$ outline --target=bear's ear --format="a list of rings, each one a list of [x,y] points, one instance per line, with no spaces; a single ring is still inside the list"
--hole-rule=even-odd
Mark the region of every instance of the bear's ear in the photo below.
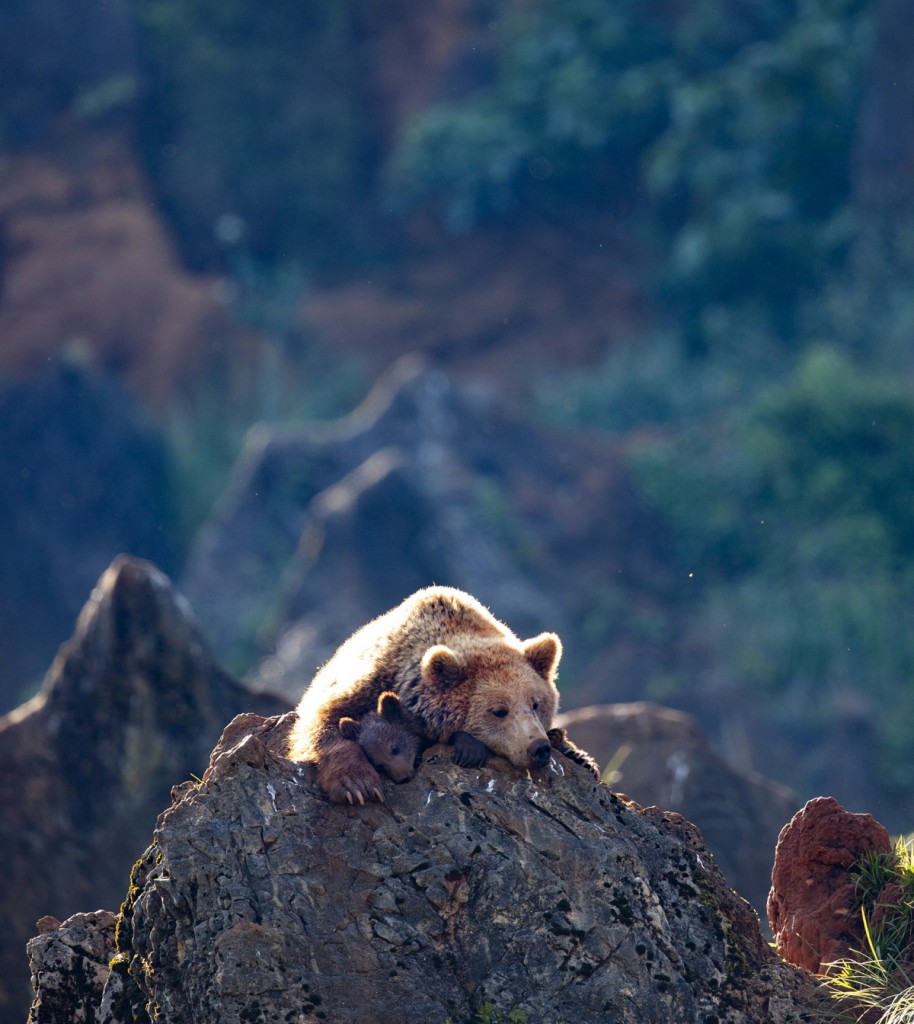
[[[378,701],[377,712],[387,721],[393,723],[401,723],[404,718],[400,699],[396,693],[392,691],[385,691],[380,696]]]
[[[357,741],[359,733],[359,726],[357,721],[350,717],[344,717],[339,720],[338,727],[342,736],[347,739]]]
[[[436,645],[428,649],[421,662],[422,677],[437,689],[448,690],[460,684],[465,676],[465,669],[460,659],[451,649],[444,645]]]
[[[562,645],[557,635],[553,633],[545,633],[524,642],[522,648],[526,659],[537,674],[547,681],[551,679],[560,659],[562,651]]]

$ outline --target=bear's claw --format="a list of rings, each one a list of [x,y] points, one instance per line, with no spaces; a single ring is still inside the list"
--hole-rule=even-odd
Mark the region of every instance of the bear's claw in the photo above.
[[[557,750],[567,758],[589,769],[599,781],[602,777],[600,767],[596,761],[591,755],[568,740],[564,729],[556,727],[548,731],[547,735],[553,748]]]
[[[351,741],[345,741],[346,745],[330,753],[319,766],[317,781],[333,802],[339,803],[358,804],[362,807],[368,801],[384,802],[380,778],[375,770],[368,762],[358,745]]]
[[[383,803],[384,799],[382,791],[376,787],[372,787],[364,792],[353,784],[351,787],[341,786],[340,790],[341,798],[336,802],[342,802],[342,795],[344,794],[346,802],[354,806],[357,799],[360,806],[364,806],[366,802],[366,798],[372,800]]]

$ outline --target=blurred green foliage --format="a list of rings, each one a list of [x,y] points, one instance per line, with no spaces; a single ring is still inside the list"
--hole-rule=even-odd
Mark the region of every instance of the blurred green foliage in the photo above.
[[[506,12],[500,26],[496,83],[459,102],[430,109],[409,126],[387,172],[393,201],[403,209],[430,203],[453,229],[466,229],[488,218],[536,214],[568,218],[575,209],[629,215],[652,227],[656,243],[664,250],[659,275],[662,293],[676,305],[688,351],[704,351],[753,318],[772,333],[789,332],[798,301],[840,264],[853,234],[850,207],[850,156],[870,44],[866,0],[782,0],[763,5],[700,1],[683,10],[672,4],[602,3],[597,0],[545,0]]]
[[[647,155],[647,182],[656,195],[682,206],[665,272],[665,282],[690,320],[691,343],[700,349],[716,341],[715,318],[727,333],[750,316],[789,339],[798,300],[825,282],[842,260],[852,239],[851,190],[852,148],[870,45],[866,5],[856,0],[814,0],[786,9],[769,38],[750,39],[716,65],[693,72],[694,62],[679,63],[670,95],[670,125]]]
[[[232,276],[226,300],[235,319],[252,330],[247,352],[216,349],[200,374],[201,382],[173,398],[164,417],[164,430],[170,454],[182,536],[188,544],[218,502],[251,428],[260,425],[304,425],[335,419],[351,411],[364,396],[367,386],[364,369],[330,351],[302,332],[296,319],[306,284],[301,266],[293,262],[270,268],[241,250],[231,257]]]
[[[221,259],[219,228],[227,215],[243,232],[247,251],[263,262],[301,261],[309,269],[352,265],[388,244],[378,225],[382,206],[401,221],[418,208],[432,208],[456,232],[495,218],[543,217],[564,223],[591,223],[594,217],[621,219],[657,252],[655,285],[680,319],[682,342],[690,353],[728,346],[747,324],[789,339],[798,303],[840,266],[854,232],[850,201],[851,150],[870,50],[869,0],[773,0],[765,5],[701,0],[693,4],[546,0],[500,8],[489,35],[491,72],[463,99],[432,106],[405,124],[381,174],[379,140],[369,118],[357,5],[322,0],[303,6],[283,0],[262,9],[245,0],[127,0],[139,42],[143,76],[138,137],[188,263],[199,266]]]
[[[807,750],[845,715],[849,702],[873,725],[885,784],[903,792],[914,747],[906,724],[914,713],[914,570],[914,395],[903,380],[864,368],[832,349],[812,348],[780,382],[762,388],[756,396],[674,432],[650,436],[632,450],[631,461],[649,505],[665,519],[673,537],[672,552],[682,579],[688,578],[690,634],[683,647],[701,651],[704,662],[724,669],[738,690],[763,697],[770,726],[804,733]],[[690,691],[705,708],[719,698],[714,680],[695,678],[685,666],[674,686],[680,699]]]
[[[671,43],[663,7],[640,5],[633,0],[608,5],[597,0],[543,0],[536,4],[508,6],[495,28],[497,73],[494,84],[461,101],[432,108],[409,124],[388,169],[388,186],[395,206],[406,209],[430,199],[453,229],[466,229],[487,218],[531,207],[543,212],[588,203],[604,207],[631,200],[638,161],[646,146],[661,132],[665,118],[664,92],[671,69]]]
[[[610,349],[599,366],[572,370],[543,381],[537,389],[536,402],[540,414],[552,423],[581,423],[615,435],[658,428],[670,429],[719,413],[742,398],[750,381],[753,387],[783,368],[783,353],[771,350],[767,336],[740,332],[746,348],[738,355],[732,350],[701,361],[690,357],[683,348],[680,332],[663,329],[631,339]]]
[[[238,0],[127,0],[137,31],[146,87],[139,110],[139,141],[188,263],[201,266],[219,256],[214,232],[223,216],[236,217],[249,252],[268,262],[299,257],[316,267],[351,261],[359,236],[356,198],[361,191],[363,137],[357,65],[351,36],[350,5],[342,0],[318,0],[305,4],[280,0],[264,5]]]

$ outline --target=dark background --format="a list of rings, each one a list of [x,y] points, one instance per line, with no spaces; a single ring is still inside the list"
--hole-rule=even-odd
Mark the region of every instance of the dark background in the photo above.
[[[272,430],[346,415],[398,357],[414,351],[460,401],[440,404],[456,427],[439,438],[466,459],[448,462],[449,486],[432,498],[422,415],[406,416],[399,469],[366,513],[388,541],[349,527],[330,532],[347,556],[315,566],[298,558],[293,579],[209,641],[230,670],[260,682],[287,627],[354,587],[333,642],[419,584],[464,582],[440,548],[487,560],[478,595],[516,629],[559,628],[566,646],[562,705],[648,699],[693,712],[730,761],[793,786],[803,798],[824,791],[902,831],[910,828],[914,654],[914,299],[910,286],[914,247],[914,16],[901,0],[733,0],[659,3],[545,0],[530,3],[237,0],[9,0],[0,11],[0,685],[5,711],[33,692],[101,572],[120,550],[150,558],[185,586],[205,627],[212,617],[201,553],[218,529],[226,581],[246,572],[244,531],[227,529],[245,486],[237,458],[253,424]],[[297,481],[257,492],[306,506],[336,478],[307,459]],[[281,575],[300,541],[267,565]],[[340,479],[360,464],[347,454],[336,463]]]

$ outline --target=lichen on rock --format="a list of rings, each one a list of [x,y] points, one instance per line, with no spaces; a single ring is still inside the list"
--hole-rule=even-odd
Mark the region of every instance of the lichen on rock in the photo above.
[[[109,962],[114,954],[116,915],[109,911],[76,914],[62,923],[54,918],[47,916],[38,922],[39,934],[29,941],[27,951],[33,977],[33,985],[39,993],[33,1004],[28,1018],[29,1024],[68,1024],[75,1021],[95,1021],[99,996],[110,974]]]

